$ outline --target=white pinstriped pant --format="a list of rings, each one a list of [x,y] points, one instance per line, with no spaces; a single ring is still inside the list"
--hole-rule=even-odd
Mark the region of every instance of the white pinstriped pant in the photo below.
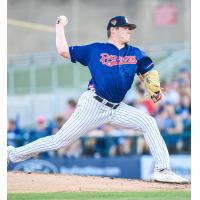
[[[136,129],[142,131],[145,139],[149,147],[155,163],[155,168],[159,169],[168,168],[169,170],[169,154],[165,143],[161,136],[155,120],[154,118],[133,107],[121,102],[117,109],[113,109],[99,102],[92,97],[96,94],[91,91],[86,91],[80,97],[75,111],[69,119],[58,132],[54,135],[41,138],[33,142],[21,147],[15,148],[9,155],[9,159],[13,162],[19,162],[27,159],[31,157],[35,153],[59,149],[64,146],[69,145],[75,141],[81,136],[89,131],[98,127],[105,123],[109,123],[122,126],[123,127]]]

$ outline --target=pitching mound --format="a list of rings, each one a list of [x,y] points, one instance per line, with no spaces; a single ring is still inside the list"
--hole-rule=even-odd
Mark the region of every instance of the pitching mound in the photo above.
[[[136,180],[118,179],[118,178],[115,179],[98,177],[88,176],[81,176],[53,174],[44,174],[34,173],[28,174],[20,172],[8,172],[8,192],[18,193],[22,193],[24,192],[28,193],[39,192],[69,192],[92,191],[102,191],[106,192],[117,191],[172,191],[190,191],[192,185],[188,184],[168,184],[164,183],[164,184],[153,182],[142,181]]]

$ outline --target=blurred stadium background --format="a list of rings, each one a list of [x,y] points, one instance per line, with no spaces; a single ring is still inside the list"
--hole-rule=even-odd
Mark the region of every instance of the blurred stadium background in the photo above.
[[[69,24],[66,28],[66,34],[69,45],[84,44],[100,41],[106,41],[106,26],[109,19],[117,15],[125,15],[129,20],[137,24],[137,29],[133,33],[131,44],[140,47],[151,56],[160,74],[162,86],[166,94],[162,101],[155,105],[145,98],[144,86],[136,80],[131,89],[124,100],[128,104],[139,108],[155,117],[171,155],[172,169],[181,175],[190,178],[191,128],[191,63],[190,46],[191,4],[190,0],[65,0],[46,0],[42,1],[36,0],[7,0],[8,12],[8,105],[8,145],[20,146],[43,136],[55,134],[75,109],[78,97],[86,89],[90,74],[86,68],[78,64],[74,64],[59,57],[56,52],[54,27],[57,16],[66,15],[69,19]],[[71,146],[57,151],[43,153],[28,161],[8,166],[10,170],[38,171],[107,176],[116,177],[148,179],[153,168],[153,163],[147,146],[141,134],[132,130],[122,130],[107,124],[86,134]]]

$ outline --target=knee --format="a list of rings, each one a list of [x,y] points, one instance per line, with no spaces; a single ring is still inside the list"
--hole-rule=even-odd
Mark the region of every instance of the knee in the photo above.
[[[150,116],[146,116],[144,121],[143,122],[145,123],[144,127],[150,127],[148,126],[150,125],[154,127],[157,126],[157,123],[154,117]],[[149,128],[147,128],[147,129],[148,129]]]
[[[62,147],[63,145],[64,147],[63,141],[59,138],[57,134],[56,134],[52,136],[51,137],[51,142],[53,150],[56,150]]]
[[[148,118],[150,125],[151,123],[151,126],[155,128],[156,130],[158,126],[155,118],[151,116],[149,116],[149,120]]]
[[[150,116],[149,115],[149,119],[147,120],[149,120],[151,124],[156,125],[157,125],[157,123],[154,117]]]

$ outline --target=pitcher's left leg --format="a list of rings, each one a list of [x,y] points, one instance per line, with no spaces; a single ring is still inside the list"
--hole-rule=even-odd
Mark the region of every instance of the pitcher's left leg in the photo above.
[[[114,112],[112,123],[115,124],[128,128],[138,129],[142,132],[147,143],[154,160],[156,169],[168,169],[170,168],[169,159],[169,154],[165,143],[161,135],[159,130],[155,119],[149,115],[143,112],[138,109],[131,106],[124,104],[126,103],[121,103],[120,105]]]

